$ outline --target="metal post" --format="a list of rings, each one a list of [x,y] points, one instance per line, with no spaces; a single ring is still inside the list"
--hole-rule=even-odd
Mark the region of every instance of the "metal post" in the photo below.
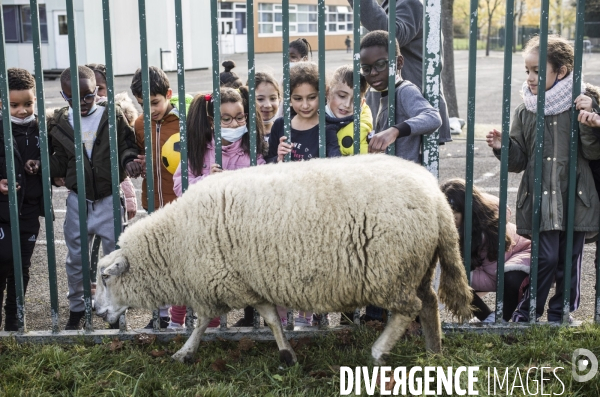
[[[286,142],[291,144],[291,123],[290,100],[290,73],[289,50],[289,0],[282,0],[282,37],[283,41],[282,45],[283,65],[283,110],[282,112],[284,120],[283,127],[284,125],[284,134],[287,138]],[[291,160],[291,153],[285,154],[284,161],[287,162]]]
[[[353,61],[353,121],[354,125],[353,130],[353,152],[355,155],[360,154],[361,132],[360,118],[361,112],[360,77],[360,1],[355,1],[353,4]]]
[[[397,70],[396,37],[396,22],[395,18],[396,0],[390,0],[388,8],[392,12],[388,12],[388,56],[389,64],[388,87],[388,128],[391,128],[396,122],[396,118],[395,111],[396,107],[395,98],[395,82]],[[396,147],[395,142],[388,146],[386,153],[389,154],[396,154]]]
[[[317,8],[318,14],[318,68],[321,78],[319,78],[319,157],[322,158],[326,157],[326,125],[325,112],[326,95],[325,74],[326,76],[325,60],[325,0],[318,0]]]
[[[250,165],[254,167],[257,163],[257,149],[256,145],[257,141],[256,114],[255,71],[256,73],[255,62],[254,33],[254,0],[247,0],[246,11],[247,42],[248,54],[248,85],[249,96],[248,100],[249,104],[248,124],[250,144]],[[262,137],[257,138],[262,139]]]
[[[222,165],[222,153],[221,130],[220,97],[220,83],[219,60],[219,55],[218,6],[217,0],[211,0],[211,28],[212,50],[213,93],[212,98],[214,109],[214,130],[215,152],[215,163],[221,165]]]

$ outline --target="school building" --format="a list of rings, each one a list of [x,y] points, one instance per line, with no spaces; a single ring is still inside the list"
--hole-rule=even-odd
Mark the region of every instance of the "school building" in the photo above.
[[[141,66],[138,1],[132,0],[110,0],[113,64],[115,76],[132,74]],[[176,38],[174,1],[156,0],[146,0],[147,34],[149,65],[162,66],[166,70],[176,70]],[[63,69],[69,66],[68,26],[65,0],[39,0],[42,65],[43,70],[56,69]],[[2,4],[5,27],[7,66],[12,67],[21,67],[33,72],[34,62],[32,46],[31,15],[29,0],[2,0]],[[208,1],[186,0],[182,1],[183,15],[185,69],[209,68],[211,64],[210,15]],[[74,0],[78,63],[105,63],[104,32],[101,0]]]

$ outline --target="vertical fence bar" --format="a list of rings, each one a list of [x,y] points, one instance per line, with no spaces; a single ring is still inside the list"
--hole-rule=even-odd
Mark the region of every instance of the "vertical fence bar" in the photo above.
[[[578,113],[575,106],[571,106],[571,129],[570,142],[569,165],[568,202],[566,222],[566,234],[567,238],[565,250],[565,265],[563,278],[564,282],[563,297],[563,310],[561,323],[569,325],[572,264],[574,223],[576,192],[577,164],[579,133],[579,124],[577,119]],[[584,23],[585,0],[581,0],[577,2],[576,15],[576,27],[575,38],[573,80],[572,97],[573,103],[581,92],[582,68]]]
[[[388,88],[388,128],[390,128],[396,124],[395,109],[396,109],[395,96],[395,82],[397,70],[396,38],[396,0],[389,0],[388,11],[388,57],[389,65]],[[396,154],[396,147],[395,142],[389,145],[386,152],[389,154]]]
[[[361,132],[360,117],[361,113],[360,76],[360,13],[360,1],[355,1],[353,4],[353,110],[353,121],[354,125],[353,132],[353,151],[354,155],[360,154]]]
[[[326,99],[325,95],[326,91],[326,84],[325,51],[325,0],[318,0],[317,10],[318,14],[318,68],[320,77],[319,80],[319,157],[322,158],[326,157],[326,145],[325,122],[325,105]]]
[[[4,133],[4,140],[6,164],[6,170],[8,185],[9,213],[11,225],[13,259],[14,271],[14,277],[16,285],[16,295],[18,326],[20,332],[25,332],[24,292],[22,274],[22,262],[19,223],[19,212],[16,185],[17,183],[16,178],[13,147],[13,139],[9,103],[10,105],[5,48],[4,21],[2,14],[0,17],[0,45],[2,46],[0,55],[0,87],[2,102],[2,114],[6,116],[2,118]]]
[[[154,182],[154,161],[152,145],[151,125],[151,111],[150,98],[149,75],[148,49],[147,38],[146,5],[145,0],[138,0],[139,23],[140,37],[140,45],[141,67],[144,127],[144,146],[146,166],[146,182],[147,204],[147,212],[150,214],[155,211]],[[153,311],[153,330],[157,332],[160,328],[160,314],[158,308]],[[156,142],[157,146],[160,143]]]
[[[76,30],[73,0],[66,0],[67,9],[68,35],[70,58],[71,84],[73,119],[77,185],[78,211],[79,216],[81,257],[84,294],[85,316],[85,330],[92,331],[90,270],[89,245],[87,227],[87,218],[82,215],[87,213],[86,189],[83,146],[81,132],[81,118],[80,99],[81,97],[79,83],[76,42]]]
[[[504,277],[505,255],[503,254],[506,250],[505,241],[507,217],[506,218],[507,206],[508,168],[509,132],[510,128],[512,65],[512,45],[514,37],[514,4],[511,0],[506,3],[505,30],[504,67],[503,90],[502,115],[502,136],[500,170],[499,211],[498,236],[498,252],[496,290],[496,323],[500,323],[503,319],[504,311],[503,305],[504,301]]]
[[[286,142],[291,144],[291,123],[290,100],[290,72],[289,49],[289,44],[290,40],[289,33],[289,0],[282,0],[282,45],[283,67],[283,104],[282,102],[283,110],[282,112],[284,121],[284,134],[287,138]],[[287,162],[291,160],[291,153],[285,154],[284,161]]]
[[[219,29],[218,6],[217,0],[211,0],[211,29],[212,47],[213,91],[212,98],[214,109],[214,130],[215,152],[215,163],[221,165],[222,165],[221,118],[220,109],[220,82],[219,59]]]
[[[256,70],[255,65],[254,32],[254,4],[253,0],[247,0],[246,11],[247,23],[246,21],[247,35],[248,61],[248,79],[249,101],[249,108],[248,123],[250,143],[250,165],[254,167],[257,163],[256,142],[256,133],[257,135],[256,122],[255,75]]]
[[[536,323],[536,318],[538,265],[539,259],[539,244],[541,209],[542,195],[541,197],[542,174],[543,168],[542,168],[545,128],[545,97],[546,75],[548,31],[549,0],[542,0],[540,23],[540,35],[538,73],[537,118],[536,123],[535,153],[533,206],[532,223],[532,234],[530,274],[530,298],[529,319],[531,323]]]
[[[473,160],[474,154],[475,117],[476,71],[477,56],[478,10],[478,0],[471,0],[470,17],[469,50],[468,91],[467,124],[466,171],[465,179],[466,183],[465,194],[464,233],[464,248],[463,257],[467,276],[470,281],[471,263],[471,245],[472,223],[472,206],[473,178],[474,164]]]
[[[423,81],[424,95],[435,109],[439,109],[441,82],[441,48],[442,44],[441,31],[441,0],[427,0],[425,6],[424,18],[423,63]],[[436,178],[439,178],[439,152],[438,148],[439,134],[439,129],[431,133],[422,137],[423,152],[422,165],[428,169]]]
[[[185,192],[188,187],[188,165],[187,130],[186,117],[187,119],[186,108],[185,72],[184,53],[183,19],[182,0],[175,0],[176,43],[177,53],[177,72],[178,84],[179,114],[180,140],[180,152],[181,160],[180,160],[182,180],[182,191]]]
[[[594,321],[596,324],[600,323],[600,258],[600,254],[599,250],[600,242],[596,242],[596,255],[597,257],[595,263],[596,274],[595,293],[595,302]]]
[[[48,135],[45,112],[45,101],[43,81],[43,73],[41,59],[41,42],[38,4],[37,0],[30,0],[30,4],[32,23],[32,32],[37,104],[41,161],[41,166],[43,189],[47,256],[50,296],[52,330],[53,334],[59,332],[59,315],[55,244],[51,198],[52,189],[50,179],[50,175],[48,139]]]

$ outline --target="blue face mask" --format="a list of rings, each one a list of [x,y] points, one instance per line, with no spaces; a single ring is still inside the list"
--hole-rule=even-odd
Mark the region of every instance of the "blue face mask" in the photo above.
[[[248,131],[246,125],[245,125],[234,128],[221,128],[221,138],[229,142],[233,143],[237,141],[242,138],[243,135]]]
[[[97,110],[97,106],[95,101],[92,105],[92,106],[88,112],[85,116],[81,116],[83,117],[86,117],[91,115]]]

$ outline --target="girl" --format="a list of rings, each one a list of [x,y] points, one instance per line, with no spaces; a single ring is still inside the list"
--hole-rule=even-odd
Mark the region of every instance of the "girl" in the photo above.
[[[538,86],[539,37],[532,38],[524,49],[525,69],[528,76],[522,87],[523,103],[516,110],[510,133],[510,142],[508,156],[509,172],[524,172],[518,192],[516,220],[517,232],[521,235],[531,235],[533,227],[532,223],[534,176],[537,93],[542,90],[546,90],[545,121],[542,179],[541,211],[536,318],[542,316],[552,283],[556,279],[556,290],[548,305],[548,321],[559,321],[562,315],[564,282],[571,283],[570,310],[574,311],[579,307],[581,264],[581,253],[586,232],[597,232],[600,206],[587,159],[600,158],[600,146],[589,128],[580,124],[580,140],[577,162],[577,198],[575,202],[574,228],[572,258],[572,273],[570,281],[564,279],[566,241],[567,197],[570,132],[570,111],[573,104],[571,97],[573,80],[574,51],[570,44],[560,37],[551,35],[548,39],[547,68],[543,86]],[[512,316],[513,321],[529,321],[530,290],[527,290]],[[501,132],[492,129],[486,136],[488,146],[492,147],[496,156],[500,158]]]
[[[277,119],[280,108],[280,104],[282,97],[279,85],[271,74],[263,72],[259,72],[255,74],[255,84],[256,102],[263,121],[265,142],[268,143],[268,141],[274,121]]]
[[[309,52],[312,59],[312,50],[310,45],[307,39],[303,38],[299,38],[289,43],[289,59],[291,63],[293,63],[309,61]]]
[[[319,157],[319,117],[318,113],[319,103],[318,83],[320,78],[316,64],[308,62],[301,62],[290,71],[291,105],[296,114],[291,121],[291,143],[286,143],[283,128],[283,118],[277,119],[272,127],[269,139],[269,150],[266,162],[282,162],[287,153],[291,153],[292,161],[308,160]],[[335,133],[328,133],[326,139],[326,157],[341,156]]]
[[[244,85],[239,78],[237,74],[231,71],[236,65],[234,61],[230,60],[227,60],[222,63],[222,65],[224,68],[224,72],[220,73],[220,87],[227,87],[236,89]]]
[[[250,167],[250,135],[247,128],[248,100],[248,88],[243,86],[238,90],[225,87],[221,88],[221,121],[222,167],[215,163],[215,148],[213,122],[214,112],[211,94],[200,94],[195,97],[190,106],[187,119],[188,143],[188,172],[190,185],[196,183],[210,175],[228,170]],[[257,109],[257,132],[256,136],[257,164],[260,165],[265,163],[262,155],[264,138],[264,129],[260,115]],[[185,313],[185,307],[172,306],[171,313],[171,321],[174,327],[180,326],[184,323]],[[174,191],[177,196],[182,196],[181,167],[179,165],[174,175]],[[209,327],[215,327],[219,325],[219,318],[214,318]],[[246,310],[248,317],[252,315],[252,308]]]
[[[473,216],[471,240],[472,245],[470,254],[472,266],[471,277],[471,285],[475,292],[496,292],[497,263],[499,254],[498,250],[499,238],[498,232],[499,220],[499,201],[497,197],[483,193],[473,185]],[[505,244],[504,306],[503,317],[506,322],[510,319],[528,282],[531,241],[517,234],[516,225],[507,221],[506,230]],[[446,196],[454,213],[456,225],[460,238],[461,252],[464,252],[464,226],[463,222],[465,209],[465,181],[461,179],[453,179],[446,182],[441,186],[441,190]],[[495,313],[481,300],[480,295],[474,293],[472,305],[476,307],[474,314],[483,322],[495,322]]]
[[[353,69],[347,65],[343,65],[336,70],[328,87],[326,113],[327,130],[336,134],[340,148],[341,154],[345,156],[354,154],[354,147],[353,100]],[[371,111],[364,98],[368,87],[364,76],[360,74],[360,93],[362,105],[360,119],[360,153],[364,154],[368,153],[368,135],[373,129],[373,123]]]

